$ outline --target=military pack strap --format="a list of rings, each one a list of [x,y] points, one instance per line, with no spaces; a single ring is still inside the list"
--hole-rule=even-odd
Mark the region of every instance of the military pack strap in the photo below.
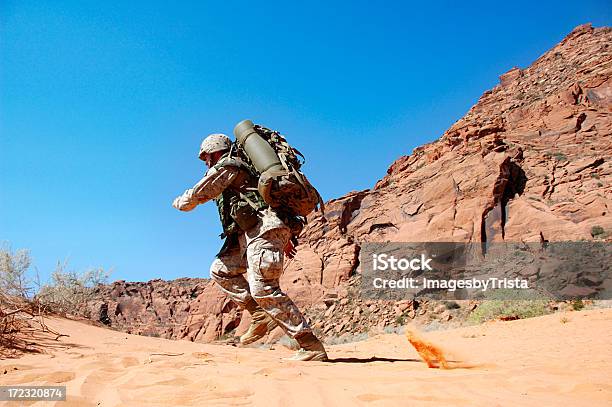
[[[241,192],[239,192],[240,197],[245,201],[257,212],[258,212],[263,208],[259,206],[254,202],[248,196]]]

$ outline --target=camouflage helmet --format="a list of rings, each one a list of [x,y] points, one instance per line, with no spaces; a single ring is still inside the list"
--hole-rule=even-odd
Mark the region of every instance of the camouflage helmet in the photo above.
[[[204,139],[201,144],[199,154],[199,158],[202,159],[204,154],[210,154],[218,151],[222,151],[230,149],[231,145],[231,140],[226,135],[218,133],[214,133],[216,134],[211,134]]]

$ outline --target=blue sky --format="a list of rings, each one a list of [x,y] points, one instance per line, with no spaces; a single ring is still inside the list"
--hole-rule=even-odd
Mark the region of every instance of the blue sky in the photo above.
[[[206,169],[196,157],[200,140],[212,131],[230,133],[236,123],[246,117],[281,131],[307,156],[306,173],[327,200],[354,190],[372,187],[395,159],[422,144],[436,139],[476,102],[481,93],[497,84],[499,75],[514,66],[526,67],[579,24],[610,25],[611,7],[609,1],[471,2],[311,2],[161,2],[0,1],[0,242],[31,250],[34,263],[44,281],[58,262],[67,259],[72,269],[83,270],[89,267],[113,268],[112,279],[143,281],[155,278],[208,277],[208,266],[220,246],[220,225],[212,202],[185,214],[171,208],[172,199],[198,180]]]

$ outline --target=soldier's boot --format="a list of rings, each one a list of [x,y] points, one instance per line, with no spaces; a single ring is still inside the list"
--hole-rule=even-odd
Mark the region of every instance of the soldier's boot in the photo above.
[[[309,332],[301,336],[295,338],[301,348],[292,357],[287,360],[304,361],[327,361],[328,359],[324,346],[316,336],[313,333]]]
[[[240,343],[243,345],[248,345],[262,338],[269,332],[273,330],[278,325],[263,309],[259,308],[251,312],[252,321],[247,332],[240,337]]]

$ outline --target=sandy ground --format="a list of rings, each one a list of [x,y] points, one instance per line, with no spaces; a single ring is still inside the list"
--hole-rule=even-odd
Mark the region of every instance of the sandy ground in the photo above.
[[[130,335],[63,319],[49,319],[48,326],[71,336],[48,341],[47,354],[28,354],[19,358],[0,361],[0,384],[67,385],[67,402],[32,402],[23,405],[92,406],[215,406],[219,405],[260,406],[400,406],[410,405],[513,406],[527,405],[550,406],[612,406],[612,309],[600,309],[508,322],[492,322],[485,325],[428,333],[424,337],[443,348],[454,368],[449,370],[428,369],[402,335],[379,335],[362,342],[328,347],[331,363],[285,361],[293,352],[280,346],[273,350],[202,344]]]

